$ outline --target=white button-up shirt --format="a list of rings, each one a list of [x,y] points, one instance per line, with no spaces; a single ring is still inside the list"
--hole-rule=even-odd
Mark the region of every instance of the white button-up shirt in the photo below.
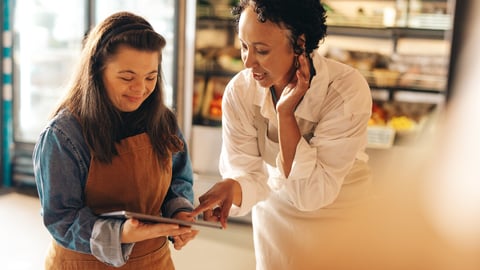
[[[256,203],[266,199],[271,192],[277,192],[300,211],[313,211],[332,203],[339,193],[345,178],[356,160],[368,161],[368,157],[364,151],[367,143],[367,125],[371,112],[372,101],[369,86],[361,74],[351,67],[325,58],[314,51],[313,62],[316,73],[307,92],[295,112],[296,119],[303,136],[299,142],[290,174],[286,178],[279,157],[277,140],[270,140],[267,135],[263,146],[258,130],[256,119],[259,113],[274,130],[277,124],[275,109],[269,89],[259,86],[253,78],[250,70],[246,69],[235,76],[226,87],[223,99],[222,137],[223,141],[219,168],[223,179],[232,178],[240,183],[242,191],[242,204],[240,208],[233,208],[231,215],[246,215]],[[270,158],[274,162],[267,162]]]

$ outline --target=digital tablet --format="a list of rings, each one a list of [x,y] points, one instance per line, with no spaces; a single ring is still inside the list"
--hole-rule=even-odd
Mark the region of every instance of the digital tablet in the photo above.
[[[201,227],[215,228],[219,229],[223,229],[220,223],[216,223],[204,221],[193,221],[193,222],[176,219],[159,216],[151,215],[127,211],[124,210],[120,211],[116,211],[104,213],[99,216],[104,217],[122,219],[135,218],[142,222],[149,223],[162,223],[177,224],[181,226],[186,226],[191,227],[195,229],[199,229]]]

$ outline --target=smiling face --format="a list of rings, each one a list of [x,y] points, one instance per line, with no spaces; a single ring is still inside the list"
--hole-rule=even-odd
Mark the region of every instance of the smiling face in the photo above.
[[[241,54],[245,67],[251,69],[255,80],[263,87],[268,87],[273,86],[277,91],[283,89],[291,79],[295,72],[294,60],[295,56],[289,37],[290,32],[289,30],[269,21],[263,23],[258,21],[257,15],[250,5],[241,13],[239,21],[239,39],[241,43]]]
[[[159,52],[142,51],[126,46],[120,46],[115,56],[108,60],[102,75],[102,79],[108,96],[113,105],[121,112],[131,112],[137,110],[153,91],[156,85],[158,78]]]

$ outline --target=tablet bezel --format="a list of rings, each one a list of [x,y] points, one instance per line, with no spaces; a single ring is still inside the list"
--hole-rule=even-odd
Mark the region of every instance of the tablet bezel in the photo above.
[[[123,210],[119,210],[121,211],[116,211],[100,214],[100,217],[107,218],[127,219],[132,218],[137,219],[142,222],[147,223],[160,223],[177,224],[181,226],[191,227],[196,229],[202,227],[210,228],[223,229],[222,225],[220,223],[216,223],[198,220],[193,222],[171,218],[167,218],[165,217],[152,215],[129,211]]]

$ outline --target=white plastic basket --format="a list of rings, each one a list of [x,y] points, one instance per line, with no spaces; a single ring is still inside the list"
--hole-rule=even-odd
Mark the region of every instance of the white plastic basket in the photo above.
[[[384,149],[392,147],[394,140],[396,131],[393,128],[385,126],[369,126],[367,129],[367,147],[370,148],[377,148]]]

